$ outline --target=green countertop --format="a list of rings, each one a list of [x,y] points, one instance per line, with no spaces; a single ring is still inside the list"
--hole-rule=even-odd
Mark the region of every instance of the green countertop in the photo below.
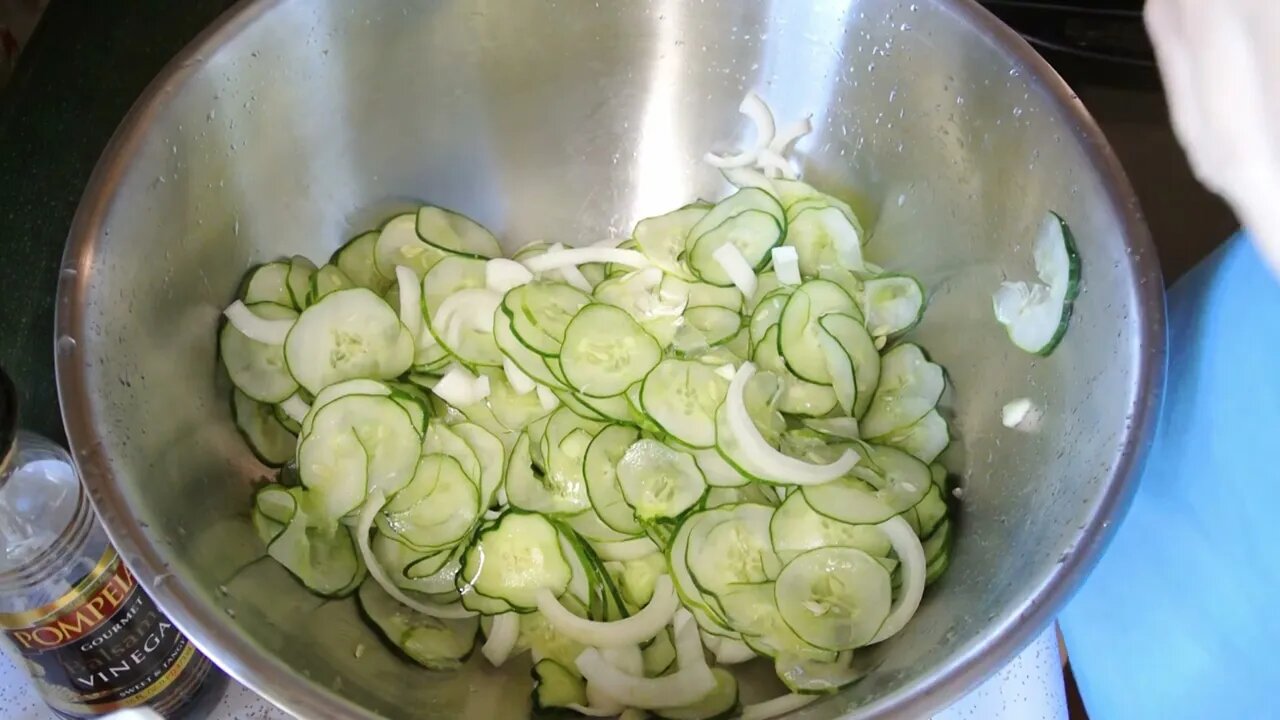
[[[22,426],[60,440],[64,434],[57,403],[53,353],[54,308],[58,271],[68,230],[84,187],[103,148],[130,106],[165,63],[234,0],[58,0],[52,2],[21,58],[9,85],[0,92],[0,362],[19,388]]]

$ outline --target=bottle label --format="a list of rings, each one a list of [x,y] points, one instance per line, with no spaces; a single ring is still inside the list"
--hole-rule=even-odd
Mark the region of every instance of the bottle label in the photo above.
[[[138,586],[135,578],[110,546],[95,568],[69,592],[45,606],[22,613],[0,614],[0,628],[23,660],[45,700],[62,716],[75,718],[94,717],[120,709],[148,705],[160,711],[186,700],[171,693],[180,685],[184,694],[198,688],[208,671],[208,663]],[[198,678],[183,672],[189,669],[197,672]]]

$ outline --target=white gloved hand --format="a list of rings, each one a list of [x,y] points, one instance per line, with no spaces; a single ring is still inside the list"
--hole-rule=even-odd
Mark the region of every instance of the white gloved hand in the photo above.
[[[1280,0],[1149,0],[1144,16],[1154,44],[1172,113],[1174,128],[1199,179],[1229,202],[1275,270],[1280,275]]]

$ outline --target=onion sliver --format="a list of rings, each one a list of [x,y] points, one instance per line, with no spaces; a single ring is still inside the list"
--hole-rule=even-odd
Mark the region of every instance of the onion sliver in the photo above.
[[[889,614],[870,643],[877,643],[892,637],[904,627],[915,613],[919,606],[926,582],[926,559],[920,540],[909,524],[900,516],[895,516],[877,526],[889,539],[901,565],[901,584],[898,590],[898,598],[891,606]]]
[[[669,576],[664,574],[657,579],[652,599],[643,609],[628,618],[607,622],[593,621],[579,617],[564,607],[549,589],[540,589],[537,594],[537,607],[551,627],[564,636],[587,645],[604,648],[638,644],[654,637],[669,623],[681,604]]]
[[[643,254],[634,250],[599,247],[581,247],[549,252],[529,258],[522,263],[532,272],[541,272],[590,263],[611,263],[639,268],[647,267],[652,265]]]
[[[754,295],[757,284],[757,277],[752,267],[737,246],[727,241],[712,253],[712,257],[720,266],[736,287],[748,298]]]
[[[523,395],[536,390],[537,385],[535,381],[531,378],[522,370],[508,357],[503,355],[503,369],[508,383],[516,393],[518,395]]]
[[[744,97],[739,106],[739,111],[750,119],[756,128],[756,137],[755,144],[757,148],[768,148],[775,137],[775,121],[771,110],[765,101],[754,91],[749,91]]]
[[[675,621],[676,633],[675,644],[679,669],[675,673],[657,678],[648,678],[629,675],[608,663],[600,651],[590,647],[576,658],[576,666],[587,681],[625,706],[644,708],[668,708],[679,707],[697,702],[713,691],[716,685],[714,676],[707,665],[697,627],[686,611],[681,611]]]
[[[440,379],[432,389],[433,394],[454,407],[463,407],[471,405],[478,401],[477,392],[477,378],[460,365],[454,364]]]
[[[798,252],[794,246],[779,246],[771,250],[773,267],[779,282],[784,285],[791,286],[799,285],[802,281],[798,263]]]
[[[812,130],[811,116],[806,116],[800,120],[795,121],[778,130],[768,147],[769,150],[783,157],[791,150],[793,144],[801,138],[809,134]]]
[[[365,502],[358,517],[354,532],[359,550],[371,577],[390,595],[402,604],[411,609],[433,617],[445,619],[458,619],[472,617],[475,613],[466,609],[459,604],[447,606],[417,601],[410,597],[391,581],[386,572],[372,552],[369,539],[375,516],[385,503],[385,496],[379,489],[366,496]]]
[[[509,612],[494,616],[486,641],[480,650],[487,660],[496,667],[503,665],[515,647],[519,636],[520,624],[519,615],[513,612]]]
[[[294,320],[268,320],[257,315],[240,300],[236,300],[224,310],[224,314],[232,325],[240,332],[250,339],[259,342],[271,345],[282,345],[294,323]]]
[[[751,467],[743,469],[785,483],[799,485],[813,485],[829,482],[845,475],[857,464],[860,458],[856,452],[847,449],[837,460],[829,464],[814,464],[785,455],[770,445],[755,426],[746,409],[744,394],[746,384],[755,373],[754,363],[745,362],[739,368],[731,383],[725,400],[729,430],[742,448],[744,460],[750,461]]]
[[[533,281],[533,275],[525,266],[517,261],[505,258],[494,258],[487,261],[485,267],[485,283],[488,290],[500,293],[504,293],[513,288]]]
[[[290,418],[299,423],[302,423],[311,408],[296,392],[284,401],[280,403],[281,410]]]
[[[719,169],[727,169],[749,167],[755,165],[758,154],[756,150],[750,150],[731,155],[719,155],[709,152],[704,155],[704,161],[708,164]]]

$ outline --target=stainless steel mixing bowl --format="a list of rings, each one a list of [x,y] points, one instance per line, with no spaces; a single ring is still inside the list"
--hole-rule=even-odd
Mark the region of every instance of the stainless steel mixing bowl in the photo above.
[[[813,113],[816,132],[798,145],[806,179],[852,199],[875,232],[867,253],[884,265],[915,271],[928,287],[932,305],[915,335],[949,371],[956,440],[946,459],[965,479],[953,564],[905,633],[867,654],[877,667],[866,679],[796,717],[919,717],[954,700],[1011,656],[1051,618],[1097,558],[1130,495],[1158,405],[1164,352],[1162,286],[1152,248],[1130,188],[1097,128],[1063,82],[1018,37],[969,0],[635,0],[599,3],[582,0],[261,0],[239,4],[181,54],[140,99],[99,162],[71,232],[59,292],[57,354],[59,388],[71,442],[103,521],[142,583],[194,641],[230,673],[284,708],[308,718],[502,718],[524,712],[528,680],[516,670],[435,675],[393,660],[360,625],[350,604],[314,599],[271,562],[250,564],[263,552],[248,523],[250,483],[264,474],[234,430],[215,350],[215,326],[245,270],[255,263],[298,252],[317,259],[413,198],[470,213],[513,245],[544,237],[576,244],[627,233],[636,219],[727,189],[699,156],[751,135],[736,106],[746,88],[758,89],[785,119]],[[1031,274],[1029,237],[1050,207],[1071,221],[1084,261],[1084,290],[1063,346],[1045,360],[1016,351],[992,317],[990,293],[1006,275]],[[1032,398],[1044,416],[1031,433],[1000,426],[1001,405],[1020,396]]]

